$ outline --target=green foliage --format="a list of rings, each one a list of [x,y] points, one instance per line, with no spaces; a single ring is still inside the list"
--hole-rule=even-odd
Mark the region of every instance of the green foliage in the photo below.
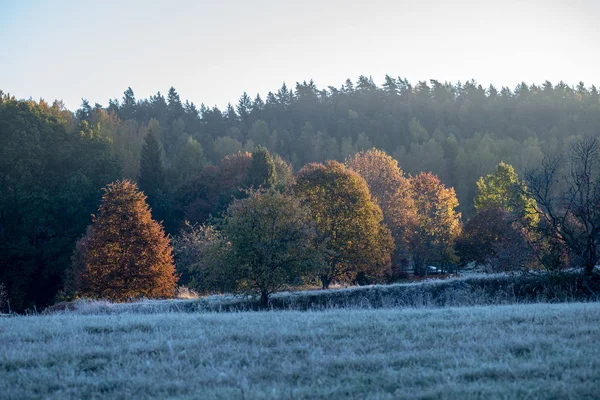
[[[275,168],[276,182],[275,187],[278,191],[283,192],[287,191],[292,188],[295,182],[295,179],[292,166],[287,162],[279,155],[275,154],[273,157],[273,161]]]
[[[380,279],[389,270],[391,262],[391,252],[395,249],[390,231],[383,223],[383,216],[380,208],[372,199],[366,181],[355,172],[334,161],[324,164],[309,164],[299,172],[295,189],[296,194],[310,207],[312,217],[316,222],[320,242],[325,244],[328,251],[326,268],[319,271],[319,277],[325,289],[334,281],[355,281],[358,277],[371,280]]]
[[[186,178],[200,174],[203,168],[207,163],[202,146],[198,141],[190,137],[185,145],[182,149],[177,158],[175,164],[176,173],[180,182],[185,180]]]
[[[151,132],[146,135],[141,155],[140,169],[138,182],[141,190],[148,196],[153,196],[158,193],[165,191],[166,184],[165,173],[162,157],[162,150],[156,137]]]
[[[233,280],[237,291],[256,291],[260,294],[263,305],[267,304],[269,295],[278,291],[288,285],[300,283],[301,278],[319,269],[322,260],[323,250],[316,243],[317,235],[314,222],[311,220],[309,210],[300,204],[298,200],[291,196],[272,190],[266,192],[253,190],[248,198],[233,201],[223,217],[222,230],[230,245],[230,252],[222,252],[221,257],[225,278]]]
[[[13,310],[22,311],[33,306],[42,307],[50,303],[63,284],[64,273],[68,265],[77,238],[81,236],[100,197],[99,188],[118,177],[121,167],[110,151],[110,142],[101,136],[98,127],[85,121],[75,127],[70,114],[57,101],[51,106],[44,102],[20,101],[0,95],[0,281],[5,283]]]
[[[170,88],[166,97],[159,92],[147,99],[137,99],[129,87],[120,99],[111,99],[107,107],[84,100],[79,111],[69,112],[60,101],[47,102],[18,101],[0,92],[0,261],[7,266],[0,271],[16,309],[46,304],[63,284],[63,274],[76,238],[81,235],[99,199],[99,188],[120,177],[137,179],[142,169],[158,172],[156,158],[162,157],[163,178],[140,177],[140,185],[148,188],[149,201],[157,218],[164,220],[167,231],[176,233],[186,218],[202,224],[210,215],[221,215],[233,198],[243,198],[251,159],[238,158],[239,164],[207,167],[203,158],[217,165],[223,158],[262,145],[274,154],[276,180],[267,184],[283,191],[294,182],[287,160],[298,170],[307,162],[340,161],[374,145],[398,159],[406,172],[417,174],[424,170],[436,174],[446,187],[455,187],[463,216],[471,217],[480,206],[498,204],[521,217],[530,234],[538,221],[529,212],[535,204],[514,194],[525,190],[518,181],[514,192],[505,183],[514,181],[512,173],[502,174],[496,168],[501,159],[514,167],[515,176],[580,137],[600,129],[600,96],[596,87],[571,87],[563,83],[521,84],[515,89],[483,87],[474,81],[453,84],[432,80],[419,82],[414,86],[404,78],[387,76],[381,89],[369,77],[361,76],[355,84],[349,79],[339,88],[319,89],[311,80],[270,92],[263,101],[258,95],[254,101],[246,94],[224,110],[182,102],[175,88]],[[588,269],[593,268],[593,250],[584,250],[581,218],[569,215],[564,224],[577,238],[571,241],[580,254],[586,254]],[[531,238],[542,248],[554,248],[554,242],[565,244],[565,239],[540,227],[539,236]],[[143,153],[144,140],[150,131],[164,150]],[[569,181],[556,178],[555,193],[568,193]],[[546,252],[554,259],[562,259],[563,250]],[[386,221],[395,232],[388,211],[383,210]]]
[[[247,174],[247,184],[249,187],[269,189],[276,183],[277,178],[275,165],[272,157],[267,149],[261,146],[256,146],[252,153],[252,157]]]
[[[534,227],[539,223],[539,218],[536,208],[536,203],[532,196],[528,194],[527,189],[524,183],[518,179],[518,176],[511,165],[502,162],[498,164],[495,172],[479,179],[477,183],[478,192],[474,200],[475,209],[479,211],[489,208],[496,208],[514,213],[525,221],[528,226]]]
[[[214,151],[214,155],[213,160],[218,163],[222,158],[242,151],[243,147],[241,143],[236,139],[226,136],[224,137],[219,137],[215,139],[213,147]]]

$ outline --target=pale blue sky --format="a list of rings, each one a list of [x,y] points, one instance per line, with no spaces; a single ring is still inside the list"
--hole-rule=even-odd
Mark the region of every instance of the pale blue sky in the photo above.
[[[83,98],[106,105],[109,98],[121,98],[124,90],[131,85],[138,99],[175,86],[183,99],[223,107],[229,102],[235,102],[244,90],[252,96],[277,90],[284,81],[291,87],[298,81],[313,79],[319,87],[340,86],[349,76],[354,82],[360,74],[371,75],[376,83],[382,83],[385,74],[405,77],[415,84],[418,80],[463,81],[473,78],[483,84],[514,87],[518,82],[540,83],[547,79],[555,83],[561,80],[573,85],[582,79],[587,85],[600,84],[600,1],[588,0],[395,0],[313,0],[131,1],[127,0],[75,1],[33,1],[0,0],[0,88],[20,98],[62,99],[69,108],[76,109]]]

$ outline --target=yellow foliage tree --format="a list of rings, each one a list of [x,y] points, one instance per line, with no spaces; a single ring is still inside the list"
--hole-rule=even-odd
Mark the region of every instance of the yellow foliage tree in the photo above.
[[[439,178],[431,173],[421,173],[410,178],[417,214],[417,226],[411,235],[410,244],[414,267],[417,274],[423,274],[426,263],[437,262],[443,266],[457,261],[454,251],[454,244],[461,232],[461,214],[455,210],[459,205],[454,188],[447,188],[440,182]]]
[[[334,281],[354,280],[363,277],[369,280],[376,280],[388,272],[391,264],[391,254],[394,249],[394,244],[390,231],[384,223],[381,209],[372,199],[366,182],[362,177],[339,162],[329,161],[325,165],[313,163],[306,166],[299,172],[295,188],[296,194],[309,205],[316,223],[321,242],[325,244],[327,251],[327,266],[318,274],[324,289]]]

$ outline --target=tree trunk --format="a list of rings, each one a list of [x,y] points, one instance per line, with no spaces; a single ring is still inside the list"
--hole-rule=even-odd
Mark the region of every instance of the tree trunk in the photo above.
[[[269,293],[267,292],[261,292],[261,305],[263,308],[267,308],[268,307],[269,299]]]
[[[588,242],[588,251],[584,272],[584,274],[589,276],[593,274],[593,271],[596,264],[597,258],[597,253],[596,244],[594,241],[590,240]]]
[[[592,257],[588,257],[588,258],[586,261],[584,272],[584,275],[588,276],[593,274],[593,271],[595,266],[595,262],[593,260],[592,262]]]

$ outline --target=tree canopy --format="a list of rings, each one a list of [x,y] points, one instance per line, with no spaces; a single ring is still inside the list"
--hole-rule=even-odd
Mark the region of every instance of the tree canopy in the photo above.
[[[410,181],[406,178],[397,161],[381,150],[371,149],[371,150],[358,152],[347,161],[346,165],[365,179],[374,198],[382,210],[385,222],[392,232],[399,255],[407,257],[409,236],[416,224],[416,211],[412,187]]]
[[[323,256],[322,247],[318,245],[316,228],[308,209],[292,196],[270,190],[265,192],[261,191],[253,191],[248,198],[234,201],[227,209],[222,224],[222,231],[230,244],[230,251],[221,258],[225,276],[234,280],[236,289],[243,291],[254,290],[260,293],[262,304],[266,306],[270,295],[290,284],[299,283],[300,279],[319,269]]]
[[[416,272],[421,274],[425,272],[424,268],[429,263],[449,264],[455,262],[454,243],[461,231],[460,213],[456,211],[459,205],[453,188],[446,188],[435,175],[428,173],[422,173],[410,178],[417,214],[417,225],[409,240],[409,244],[414,266]]]
[[[509,212],[515,213],[515,217],[524,220],[528,226],[536,226],[539,221],[539,217],[536,208],[536,203],[532,196],[528,193],[525,184],[519,180],[514,168],[510,165],[502,162],[497,165],[495,172],[479,179],[477,182],[477,193],[474,199],[475,210],[479,211],[489,208],[497,208]]]
[[[388,225],[397,248],[393,262],[410,258],[415,264],[456,262],[452,248],[462,215],[474,224],[466,230],[476,237],[487,209],[496,220],[516,221],[527,229],[506,229],[506,238],[521,234],[538,255],[538,262],[562,266],[566,254],[571,262],[585,263],[589,272],[599,251],[593,212],[595,195],[587,193],[596,186],[593,180],[586,184],[585,172],[595,166],[587,162],[580,168],[583,156],[570,154],[559,163],[550,162],[557,153],[584,137],[600,133],[600,94],[595,86],[521,82],[516,88],[484,87],[473,80],[452,83],[433,80],[414,82],[388,75],[380,87],[368,75],[323,89],[310,80],[275,88],[264,97],[245,93],[222,109],[184,100],[173,86],[148,98],[137,98],[131,86],[104,106],[84,98],[80,108],[71,112],[60,102],[18,100],[0,91],[0,259],[0,281],[6,288],[15,311],[50,304],[64,285],[70,255],[100,200],[101,188],[118,178],[136,181],[146,194],[155,219],[162,220],[167,234],[177,235],[186,224],[207,224],[222,216],[233,200],[245,198],[249,186],[273,187],[278,191],[314,200],[329,193],[324,181],[309,190],[304,176],[327,160],[343,161],[365,179],[374,201],[381,207],[383,221],[366,223],[365,232],[355,229],[355,239],[331,237],[331,243],[345,243],[352,252],[375,236],[375,225]],[[372,247],[374,263],[364,263],[341,252],[342,245],[336,246],[341,262],[321,278],[375,282],[388,263],[384,257],[387,238]],[[359,196],[344,194],[332,204],[360,203]],[[324,241],[327,237],[322,216],[314,220]],[[514,249],[503,246],[497,254],[510,254]],[[536,173],[523,174],[540,165]],[[526,176],[527,187],[517,175]],[[351,211],[328,209],[342,214]]]
[[[295,192],[310,208],[312,217],[316,223],[320,242],[324,242],[328,251],[326,267],[319,272],[319,277],[324,288],[328,287],[333,281],[353,281],[360,275],[374,279],[380,278],[389,270],[394,246],[390,231],[383,223],[383,215],[380,208],[372,199],[366,182],[359,174],[334,161],[330,161],[325,164],[308,164],[298,174]]]
[[[71,114],[58,101],[51,105],[45,102],[19,101],[0,93],[0,281],[6,285],[13,310],[19,311],[36,306],[40,308],[52,302],[56,294],[63,286],[63,278],[77,239],[82,235],[100,198],[100,188],[119,176],[120,168],[118,161],[111,152],[109,140],[101,136],[99,126],[83,121],[76,123]]]

